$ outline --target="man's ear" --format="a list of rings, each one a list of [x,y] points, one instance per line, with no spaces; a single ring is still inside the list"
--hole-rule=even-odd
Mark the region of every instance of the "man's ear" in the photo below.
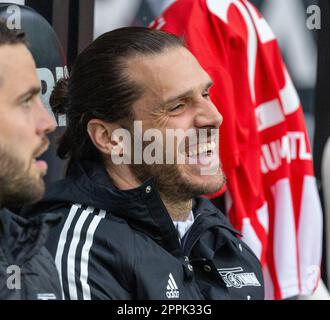
[[[106,155],[110,155],[114,152],[118,154],[123,147],[121,141],[119,141],[114,133],[114,131],[122,127],[116,123],[107,122],[103,120],[97,119],[93,119],[88,122],[87,126],[87,130],[90,137],[92,141],[96,148]]]

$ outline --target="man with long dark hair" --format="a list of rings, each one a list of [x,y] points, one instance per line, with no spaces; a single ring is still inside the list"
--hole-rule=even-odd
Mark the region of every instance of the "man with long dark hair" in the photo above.
[[[263,299],[264,294],[262,274],[258,259],[239,238],[239,234],[209,201],[198,196],[218,190],[225,182],[218,155],[218,132],[223,118],[208,96],[212,80],[178,37],[155,30],[131,27],[114,30],[98,38],[78,56],[69,79],[59,81],[50,100],[54,113],[67,115],[67,129],[60,141],[58,151],[60,157],[70,159],[66,179],[58,182],[50,189],[45,198],[34,210],[43,211],[64,212],[66,219],[52,234],[48,245],[55,258],[66,299]]]

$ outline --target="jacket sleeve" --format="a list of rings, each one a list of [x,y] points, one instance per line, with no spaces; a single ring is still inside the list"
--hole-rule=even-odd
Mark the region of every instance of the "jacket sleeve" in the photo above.
[[[78,205],[72,205],[68,212],[63,220],[62,224],[52,231],[47,246],[50,251],[54,256],[57,269],[60,277],[64,299],[73,300],[112,299],[131,299],[133,260],[133,239],[126,223],[107,214],[104,210],[100,210],[90,207],[85,207]],[[117,240],[123,239],[122,234],[127,234],[125,243]]]

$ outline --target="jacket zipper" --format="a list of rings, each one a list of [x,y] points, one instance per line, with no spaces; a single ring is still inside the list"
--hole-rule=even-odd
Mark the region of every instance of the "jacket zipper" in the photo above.
[[[193,247],[200,238],[201,238],[202,234],[200,233],[197,238],[193,241],[191,246],[188,247],[188,242],[190,234],[196,230],[199,226],[197,223],[196,225],[196,223],[202,214],[200,212],[195,219],[194,223],[186,236],[186,237],[182,244],[184,254],[186,255],[188,254],[187,249],[188,248],[193,248]],[[189,242],[191,242],[190,240]]]

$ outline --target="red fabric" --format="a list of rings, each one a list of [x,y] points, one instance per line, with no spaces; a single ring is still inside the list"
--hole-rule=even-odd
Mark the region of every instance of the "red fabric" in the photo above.
[[[264,268],[268,288],[267,297],[277,299],[285,298],[301,293],[311,293],[315,287],[306,270],[313,266],[320,266],[322,217],[314,179],[312,159],[302,109],[291,80],[286,71],[277,42],[266,22],[255,8],[245,0],[178,0],[150,25],[152,27],[183,36],[189,49],[197,58],[202,66],[210,75],[215,83],[211,91],[211,98],[218,108],[224,119],[220,132],[220,152],[224,171],[227,177],[226,203],[233,203],[228,209],[228,214],[233,225],[243,233],[244,238],[258,256]],[[304,209],[303,223],[300,221],[303,187],[306,195],[312,193],[315,211]],[[307,234],[313,244],[313,253],[305,244],[303,233],[306,228],[306,222],[315,219],[314,231]],[[306,247],[303,252],[298,251],[301,246]],[[299,254],[304,256],[301,263]],[[219,191],[214,197],[225,191]]]

